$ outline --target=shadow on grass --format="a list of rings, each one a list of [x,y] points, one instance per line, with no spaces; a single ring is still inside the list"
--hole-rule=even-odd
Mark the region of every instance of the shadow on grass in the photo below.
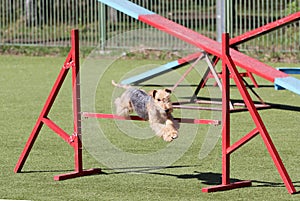
[[[291,105],[281,104],[275,103],[265,102],[265,104],[270,106],[271,107],[261,108],[256,108],[259,110],[278,109],[279,110],[296,111],[300,111],[300,106]],[[200,97],[200,99],[198,100],[211,101],[220,102],[221,104],[221,99],[213,99],[205,97]],[[244,103],[244,101],[239,99],[231,99],[231,101],[233,104],[238,103]],[[190,97],[179,97],[179,98],[187,100],[189,100],[192,98]],[[257,101],[253,101],[254,104],[262,104],[261,102]],[[244,112],[246,111],[242,111],[240,112]]]
[[[300,111],[300,106],[286,105],[282,104],[266,103],[267,104],[271,105],[271,108],[282,110],[296,111]]]
[[[21,171],[20,173],[28,174],[33,173],[56,173],[67,172],[71,172],[75,171],[70,169],[68,170],[29,170]]]
[[[162,172],[157,172],[154,170],[162,170],[171,169],[184,168],[197,167],[192,165],[191,166],[187,165],[185,166],[180,166],[158,167],[133,167],[127,168],[105,169],[108,170],[113,170],[116,172],[107,173],[107,175],[112,174],[118,174],[137,173],[155,175],[174,177],[178,178],[179,179],[195,179],[199,180],[202,184],[214,186],[215,185],[220,185],[222,182],[222,174],[218,173],[208,172],[198,172],[196,171],[190,174],[174,174]],[[251,180],[252,182],[252,188],[270,187],[272,188],[276,187],[281,188],[285,188],[285,184],[282,182],[275,182],[265,181],[255,180]],[[230,183],[240,182],[244,180],[242,180],[234,178],[230,178]],[[294,187],[300,187],[300,181],[296,181],[294,182],[293,183]],[[295,194],[300,194],[300,192],[296,192]]]
[[[22,171],[18,173],[25,174],[41,173],[54,173],[67,174],[75,172],[75,170],[74,169],[71,169],[67,170],[32,170]],[[101,171],[103,172],[99,173],[100,176],[101,174],[104,175],[108,173]],[[93,176],[98,174],[90,174],[92,175],[84,175],[85,177],[88,176]],[[103,170],[100,168],[99,168],[99,169]]]
[[[214,186],[215,185],[220,185],[222,182],[222,174],[218,173],[208,172],[194,172],[194,174],[184,174],[180,175],[164,173],[148,173],[151,174],[166,176],[172,176],[176,177],[180,179],[198,179],[202,184]],[[277,187],[284,188],[285,184],[282,182],[271,182],[267,181],[251,180],[252,182],[252,186],[250,186],[254,188],[267,187],[273,187],[271,188]],[[230,183],[240,182],[244,180],[242,180],[234,178],[230,178]],[[293,183],[294,187],[300,187],[300,181],[296,181],[294,182]],[[294,194],[300,194],[300,192],[299,191]]]
[[[201,165],[185,165],[183,166],[167,166],[169,167],[163,166],[157,166],[147,167],[149,166],[141,167],[131,167],[113,168],[104,168],[101,170],[106,171],[110,171],[112,172],[106,174],[118,174],[135,173],[152,174],[159,173],[157,172],[151,172],[154,171],[170,169],[184,168],[197,167]]]
[[[174,174],[162,172],[156,172],[159,170],[175,169],[182,168],[187,168],[201,166],[199,165],[186,165],[182,166],[174,166],[164,167],[160,166],[148,167],[136,167],[114,168],[103,168],[102,173],[98,175],[107,175],[126,174],[135,173],[155,175],[164,176],[175,177],[179,179],[197,179],[203,184],[212,186],[216,185],[220,185],[222,182],[222,174],[218,173],[208,172],[199,172],[195,171],[190,174]],[[256,180],[252,180],[252,188],[270,187],[274,188],[275,187],[284,188],[285,184],[282,182],[273,182]],[[75,170],[33,170],[31,171],[23,171],[20,173],[53,173],[58,172],[56,173],[67,172],[72,172]],[[230,178],[230,183],[240,182],[244,180],[234,178]],[[294,187],[300,187],[300,181],[293,182]],[[293,194],[300,194],[300,191],[299,191]],[[95,176],[94,174],[90,176]]]

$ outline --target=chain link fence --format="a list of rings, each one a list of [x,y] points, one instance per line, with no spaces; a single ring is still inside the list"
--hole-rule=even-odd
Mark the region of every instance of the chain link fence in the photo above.
[[[129,48],[132,43],[128,43],[127,38],[106,44],[105,42],[108,38],[112,38],[118,34],[132,30],[141,31],[148,26],[100,3],[96,0],[2,0],[0,3],[0,44],[5,45],[48,46],[69,46],[69,34],[71,29],[76,28],[80,30],[80,40],[81,46],[90,47],[94,47],[99,45],[103,48]],[[218,0],[131,0],[135,3],[144,7],[213,39],[218,39],[216,14],[217,10]],[[227,29],[233,37],[293,13],[300,11],[299,0],[280,0],[276,1],[270,0],[253,0],[249,1],[235,0],[229,0],[230,8],[227,14]],[[261,52],[282,52],[299,53],[300,49],[300,26],[298,21],[271,33],[246,43],[239,46],[240,50],[245,50]],[[182,49],[186,48],[184,43],[173,44],[172,37],[163,37],[155,36],[162,39],[158,41],[160,49]],[[145,40],[153,41],[153,36],[145,36]],[[143,35],[142,31],[139,35]]]

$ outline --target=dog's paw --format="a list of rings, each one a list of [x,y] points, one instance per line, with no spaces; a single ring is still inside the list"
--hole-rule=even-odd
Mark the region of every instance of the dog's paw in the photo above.
[[[169,131],[163,134],[165,135],[162,135],[163,140],[167,142],[170,142],[177,138],[178,138],[178,132],[175,130],[167,130]]]

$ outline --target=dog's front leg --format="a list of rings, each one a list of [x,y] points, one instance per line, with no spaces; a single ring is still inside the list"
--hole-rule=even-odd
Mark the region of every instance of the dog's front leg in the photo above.
[[[175,127],[172,121],[167,119],[165,123],[163,123],[152,121],[149,119],[150,126],[154,132],[155,132],[157,136],[162,137],[165,141],[169,142],[177,138],[178,136],[178,131]]]
[[[176,130],[178,130],[180,127],[180,125],[178,121],[176,119],[175,121],[173,115],[169,113],[167,116],[167,119],[171,121]]]

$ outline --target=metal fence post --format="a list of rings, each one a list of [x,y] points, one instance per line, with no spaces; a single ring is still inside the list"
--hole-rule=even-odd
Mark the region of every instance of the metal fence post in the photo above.
[[[216,3],[216,20],[217,28],[216,26],[217,34],[217,41],[220,42],[222,41],[222,33],[226,32],[226,19],[225,21],[226,12],[225,1],[221,0],[217,0]]]
[[[228,0],[226,1],[225,10],[226,18],[225,27],[226,30],[224,31],[228,33],[231,35],[232,35],[232,28],[233,22],[233,18],[232,13],[234,4],[233,6],[232,1],[233,0]]]
[[[105,47],[106,43],[105,45],[106,35],[106,15],[105,8],[106,8],[104,4],[102,3],[100,3],[100,44],[101,50],[103,50],[104,52]]]

